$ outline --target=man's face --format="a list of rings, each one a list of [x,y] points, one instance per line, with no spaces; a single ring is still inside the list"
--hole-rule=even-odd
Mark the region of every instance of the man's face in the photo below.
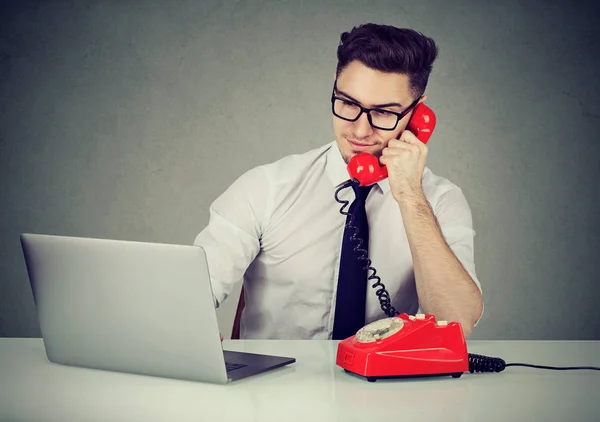
[[[339,97],[356,102],[364,107],[371,108],[375,107],[399,113],[403,112],[414,100],[410,92],[408,75],[393,73],[384,73],[367,67],[357,61],[353,61],[337,76],[337,90],[334,94]],[[368,152],[378,157],[391,139],[398,139],[408,123],[412,113],[409,113],[400,120],[394,130],[381,130],[371,126],[366,113],[362,113],[358,120],[352,122],[341,119],[333,115],[333,128],[337,144],[346,164],[352,156],[360,152]]]

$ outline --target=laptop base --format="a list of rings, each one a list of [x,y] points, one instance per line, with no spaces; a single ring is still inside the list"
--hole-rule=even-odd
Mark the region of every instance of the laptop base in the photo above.
[[[226,366],[239,366],[235,369],[231,369],[227,373],[229,380],[233,381],[261,373],[296,362],[295,358],[241,352],[224,350],[224,355]]]

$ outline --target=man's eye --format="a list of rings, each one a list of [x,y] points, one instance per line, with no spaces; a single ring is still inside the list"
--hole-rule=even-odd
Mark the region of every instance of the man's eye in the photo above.
[[[381,110],[374,110],[373,113],[378,116],[381,117],[386,117],[393,116],[393,113],[387,111]]]

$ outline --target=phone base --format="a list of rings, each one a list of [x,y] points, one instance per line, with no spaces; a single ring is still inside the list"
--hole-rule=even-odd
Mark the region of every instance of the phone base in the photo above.
[[[441,378],[445,377],[460,378],[463,374],[463,372],[440,373],[436,374],[429,374],[407,375],[402,375],[380,376],[366,376],[355,373],[346,369],[344,369],[345,372],[365,379],[369,382],[375,382],[379,379],[408,379],[431,378]]]
[[[432,314],[411,316],[403,313],[396,317],[386,318],[371,323],[360,329],[357,334],[341,341],[338,345],[336,364],[347,371],[372,380],[387,378],[404,379],[409,378],[451,376],[458,379],[462,373],[469,371],[468,352],[460,324],[456,322],[436,321]]]

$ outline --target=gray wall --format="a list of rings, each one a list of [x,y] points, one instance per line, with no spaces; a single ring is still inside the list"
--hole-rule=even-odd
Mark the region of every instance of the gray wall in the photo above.
[[[412,27],[436,38],[442,51],[428,88],[429,104],[438,114],[438,127],[430,142],[429,168],[462,186],[473,209],[476,235],[476,263],[485,294],[485,314],[472,339],[600,339],[597,301],[600,290],[598,210],[599,140],[598,5],[563,1],[258,1],[100,1],[4,2],[0,14],[0,336],[40,336],[18,237],[20,232],[33,232],[189,244],[208,221],[208,204],[245,170],[291,153],[302,152],[333,140],[329,102],[339,33],[367,21]],[[228,336],[237,297],[233,297],[218,311],[222,330]]]

